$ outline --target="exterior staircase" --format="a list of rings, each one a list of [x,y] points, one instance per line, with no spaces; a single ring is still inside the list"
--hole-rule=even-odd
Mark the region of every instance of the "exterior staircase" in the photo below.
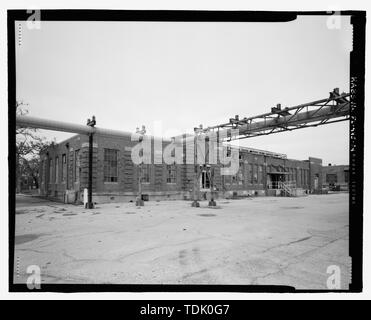
[[[296,183],[296,181],[287,181],[283,182],[279,182],[278,184],[278,188],[282,190],[282,192],[281,190],[283,196],[292,197],[304,196],[306,195],[304,189],[300,188],[297,188]]]

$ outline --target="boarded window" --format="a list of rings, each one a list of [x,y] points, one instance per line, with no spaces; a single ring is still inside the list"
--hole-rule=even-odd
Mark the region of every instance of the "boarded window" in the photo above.
[[[104,182],[117,182],[118,180],[118,151],[114,149],[106,149],[105,147],[104,152]]]
[[[166,168],[166,182],[169,183],[176,183],[176,166],[174,165],[167,165]]]
[[[59,159],[60,158],[56,157],[55,162],[55,183],[58,183],[59,181]]]

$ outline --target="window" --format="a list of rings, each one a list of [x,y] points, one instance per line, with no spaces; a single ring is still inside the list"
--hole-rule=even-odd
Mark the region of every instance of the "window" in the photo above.
[[[248,164],[247,169],[247,180],[249,184],[251,184],[253,180],[252,178],[253,172],[252,174],[253,168],[252,164]]]
[[[58,183],[59,181],[59,159],[60,158],[56,157],[55,162],[55,183]]]
[[[301,184],[303,187],[305,183],[304,176],[304,169],[299,170],[301,171]]]
[[[301,185],[301,169],[299,168],[296,169],[297,183],[300,187]]]
[[[62,157],[62,181],[64,182],[66,181],[67,171],[67,167],[66,154],[63,154]]]
[[[104,182],[117,182],[118,180],[118,151],[113,149],[104,149]]]
[[[49,183],[52,183],[53,179],[53,160],[51,159],[49,159]]]
[[[75,153],[75,182],[79,182],[80,180],[80,170],[81,172],[80,164],[80,150],[76,150]]]
[[[226,149],[226,157],[231,157],[231,153],[232,151],[231,146],[227,146]]]
[[[224,184],[226,185],[230,185],[231,183],[231,179],[232,181],[231,176],[232,175],[223,175],[224,179]]]
[[[238,184],[241,185],[243,185],[243,165],[240,164],[239,169],[236,175],[236,179]]]
[[[166,178],[166,182],[169,183],[176,183],[176,166],[174,165],[167,165],[166,168],[166,173],[167,171]]]
[[[253,165],[253,184],[257,184],[258,182],[258,165]]]
[[[141,172],[142,176],[141,182],[144,183],[150,183],[150,168],[149,164],[142,164],[141,166],[142,174]]]
[[[308,187],[309,181],[309,170],[307,170],[309,169],[305,170],[305,183]]]
[[[40,175],[41,179],[41,183],[44,184],[45,184],[46,180],[46,161],[44,160],[43,159],[41,169],[42,171]]]
[[[258,169],[259,167],[258,173],[259,171],[258,176],[258,183],[261,184],[263,183],[263,166],[261,165],[259,165]]]

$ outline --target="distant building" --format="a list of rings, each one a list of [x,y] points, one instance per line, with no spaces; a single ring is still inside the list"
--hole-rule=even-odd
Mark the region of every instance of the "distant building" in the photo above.
[[[214,172],[214,189],[218,197],[257,195],[279,195],[278,185],[282,182],[293,184],[304,193],[321,193],[323,180],[322,165],[322,159],[310,158],[304,161],[289,159],[283,154],[247,148],[239,148],[239,159],[240,167],[238,173],[232,176],[221,176],[220,171],[220,165],[212,165]],[[88,187],[88,137],[84,135],[77,135],[67,140],[50,147],[40,155],[40,194],[52,198],[68,202],[81,201],[83,196],[83,190]],[[125,138],[106,137],[97,135],[94,139],[93,154],[93,201],[97,203],[134,200],[138,191],[138,167],[131,161],[131,148],[137,143]],[[171,165],[161,164],[150,164],[142,166],[142,189],[143,197],[150,200],[165,199],[192,199],[193,181],[195,174],[194,165],[185,163],[185,156],[184,163]],[[210,181],[206,171],[202,171],[200,182],[200,190],[206,194],[210,189]]]
[[[347,165],[333,165],[329,164],[328,166],[324,166],[322,169],[323,175],[323,186],[328,188],[331,190],[344,191],[348,191],[349,189],[349,166]]]
[[[28,192],[32,190],[37,190],[37,186],[33,177],[29,176],[25,174],[22,174],[20,181],[20,191],[23,192]]]

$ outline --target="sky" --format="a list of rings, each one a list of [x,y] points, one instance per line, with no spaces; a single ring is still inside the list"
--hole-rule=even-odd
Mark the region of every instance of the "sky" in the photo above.
[[[162,136],[169,137],[186,132],[192,132],[193,128],[201,124],[205,127],[227,122],[229,118],[238,115],[242,118],[265,113],[278,103],[288,107],[328,97],[334,87],[349,93],[349,56],[352,40],[351,26],[347,17],[341,17],[339,28],[329,29],[327,17],[298,17],[296,21],[281,23],[138,22],[55,22],[41,21],[40,29],[28,29],[25,22],[21,22],[21,44],[16,46],[16,58],[17,100],[28,104],[29,115],[86,125],[86,119],[95,114],[98,127],[130,131],[135,131],[136,127],[146,125],[148,135],[153,133],[154,123],[161,122]],[[349,148],[349,125],[347,121],[314,128],[310,128],[241,140],[239,145],[287,154],[288,158],[303,160],[310,156],[322,158],[324,164],[348,164]],[[74,134],[40,130],[41,136],[62,141]]]

